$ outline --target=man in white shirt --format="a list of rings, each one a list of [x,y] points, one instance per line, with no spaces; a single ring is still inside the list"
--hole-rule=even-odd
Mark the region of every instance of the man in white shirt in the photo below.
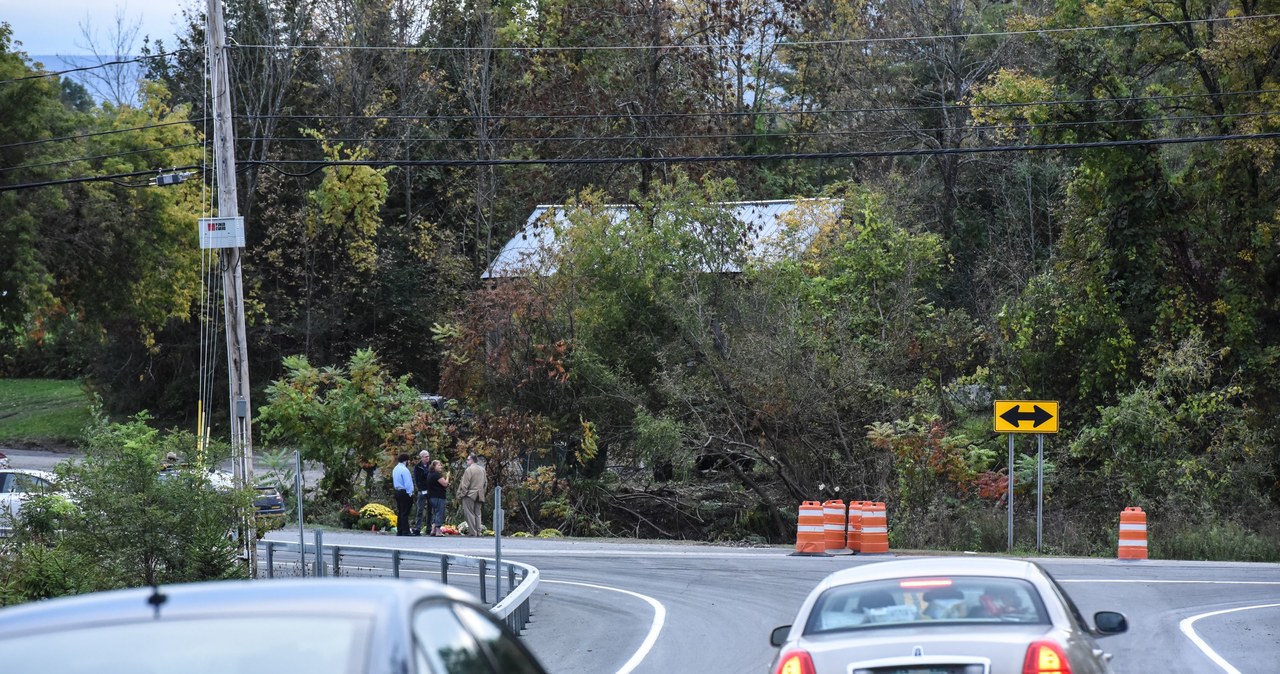
[[[407,465],[410,459],[408,453],[400,453],[397,457],[397,463],[392,473],[393,480],[394,496],[397,508],[397,536],[408,536],[411,525],[410,518],[412,509],[414,488],[412,475]]]

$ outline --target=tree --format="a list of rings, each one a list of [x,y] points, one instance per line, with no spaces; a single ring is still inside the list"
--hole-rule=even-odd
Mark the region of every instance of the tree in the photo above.
[[[245,570],[236,556],[236,546],[229,537],[239,514],[252,508],[252,495],[221,486],[207,472],[229,453],[226,445],[214,445],[199,456],[194,436],[185,432],[161,432],[149,426],[150,417],[144,412],[123,423],[110,423],[100,418],[87,430],[83,461],[61,463],[57,468],[57,486],[68,495],[72,507],[56,519],[57,534],[41,530],[40,520],[24,514],[13,543],[0,553],[5,571],[0,575],[0,603],[14,603],[64,594],[150,585],[244,577]],[[164,456],[171,451],[192,459],[190,464],[161,471]]]
[[[355,478],[363,466],[383,465],[388,472],[393,462],[383,451],[384,444],[392,438],[394,429],[411,420],[420,406],[417,393],[407,384],[407,376],[393,378],[372,350],[362,349],[353,354],[346,367],[314,368],[303,355],[284,358],[285,377],[271,383],[266,390],[268,403],[259,410],[259,420],[265,429],[264,437],[267,441],[292,443],[300,448],[303,459],[320,463],[325,468],[320,487],[326,497],[341,502],[349,500],[355,493]]]

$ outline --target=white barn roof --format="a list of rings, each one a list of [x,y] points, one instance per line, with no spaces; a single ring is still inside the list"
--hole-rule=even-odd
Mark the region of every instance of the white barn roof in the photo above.
[[[718,205],[731,211],[736,219],[746,225],[747,237],[744,246],[746,255],[759,259],[796,256],[809,246],[823,224],[834,222],[840,215],[842,203],[835,199],[798,199],[791,200],[723,202]],[[532,212],[524,225],[505,245],[481,276],[482,279],[518,277],[534,272],[555,273],[554,258],[559,249],[553,227],[549,226],[548,218],[561,227],[569,224],[564,205],[539,205]],[[615,224],[624,220],[635,208],[627,205],[605,206]],[[742,270],[731,264],[727,264],[719,271],[736,273]],[[789,218],[783,217],[798,208],[803,208],[803,216]]]

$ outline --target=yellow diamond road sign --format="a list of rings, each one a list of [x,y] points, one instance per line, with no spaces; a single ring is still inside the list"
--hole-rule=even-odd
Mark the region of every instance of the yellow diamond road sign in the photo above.
[[[1059,425],[1058,401],[1019,401],[1006,400],[994,402],[994,431],[1004,433],[1057,433]]]

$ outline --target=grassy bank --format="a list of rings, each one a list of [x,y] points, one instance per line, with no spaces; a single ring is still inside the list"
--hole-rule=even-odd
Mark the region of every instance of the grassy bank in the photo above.
[[[56,447],[77,444],[82,437],[82,431],[91,419],[89,400],[78,382],[70,380],[28,379],[0,379],[0,445]]]

